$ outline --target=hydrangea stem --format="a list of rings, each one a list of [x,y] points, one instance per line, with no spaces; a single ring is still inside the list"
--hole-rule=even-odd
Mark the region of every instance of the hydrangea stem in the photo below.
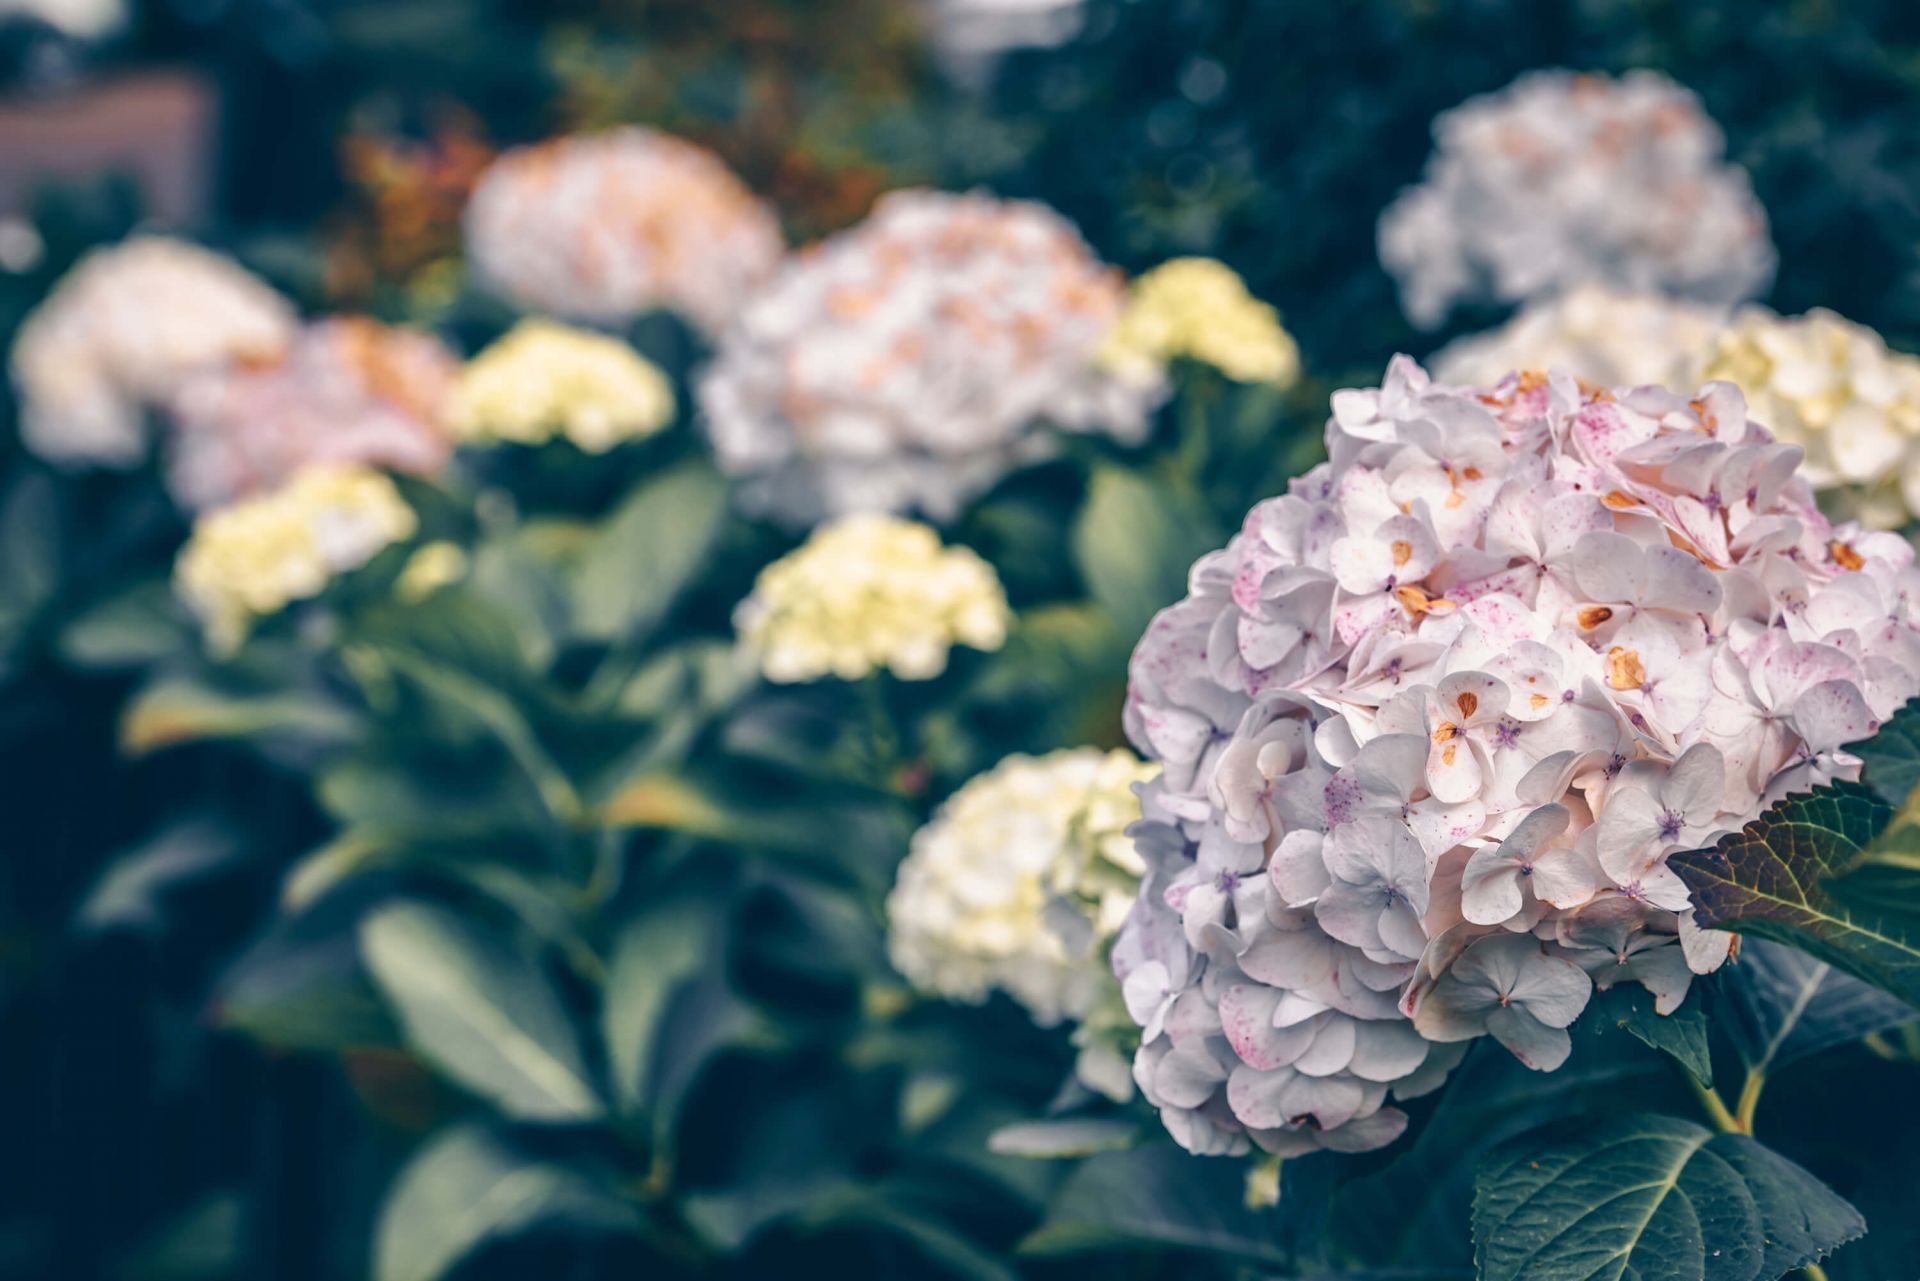
[[[1727,1107],[1716,1090],[1703,1084],[1688,1071],[1681,1069],[1681,1074],[1699,1099],[1709,1118],[1718,1130],[1724,1133],[1746,1134],[1750,1132]]]

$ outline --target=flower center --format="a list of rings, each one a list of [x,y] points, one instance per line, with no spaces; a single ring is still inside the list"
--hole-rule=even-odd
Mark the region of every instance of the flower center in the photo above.
[[[1641,688],[1646,682],[1646,672],[1643,662],[1636,651],[1615,645],[1608,652],[1606,663],[1608,685],[1615,689],[1623,691]]]

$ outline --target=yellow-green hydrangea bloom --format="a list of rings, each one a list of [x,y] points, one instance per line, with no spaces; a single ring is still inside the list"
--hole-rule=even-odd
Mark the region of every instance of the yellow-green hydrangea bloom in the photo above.
[[[1920,357],[1892,351],[1877,332],[1820,308],[1798,317],[1782,317],[1761,307],[1743,309],[1713,343],[1695,371],[1697,381],[1724,380],[1737,384],[1745,394],[1751,417],[1769,428],[1781,442],[1801,447],[1807,456],[1799,474],[1849,515],[1880,528],[1899,527],[1920,513]]]
[[[413,552],[395,582],[394,589],[396,596],[410,603],[416,603],[465,577],[470,567],[470,558],[462,547],[450,541],[434,541],[423,545]]]
[[[676,402],[666,375],[627,344],[612,337],[536,318],[524,321],[469,362],[461,374],[451,410],[452,426],[469,443],[511,442],[536,446],[563,436],[587,453],[604,453],[619,444],[653,435],[672,421]]]
[[[1194,257],[1171,260],[1140,277],[1134,284],[1128,306],[1100,350],[1101,363],[1118,371],[1150,371],[1182,357],[1210,365],[1237,381],[1289,385],[1299,377],[1298,344],[1283,327],[1275,309],[1250,295],[1242,279],[1229,267],[1212,259]]]
[[[992,651],[1004,644],[1011,611],[994,569],[967,547],[943,547],[935,530],[916,521],[864,512],[819,527],[800,548],[762,570],[752,595],[737,609],[736,624],[769,680],[787,684],[833,676],[852,681],[884,668],[903,680],[931,679],[946,669],[950,647],[959,644]]]
[[[256,620],[277,612],[292,602],[317,596],[336,575],[361,567],[386,547],[414,535],[418,520],[388,476],[363,466],[329,466],[306,469],[281,489],[222,507],[199,517],[175,567],[176,588],[203,621],[210,647],[228,653],[242,643]]]
[[[915,836],[887,903],[892,962],[917,988],[975,1003],[999,988],[1021,1003],[1041,1025],[1086,1018],[1117,983],[1106,962],[1107,948],[1135,900],[1144,864],[1125,833],[1141,814],[1134,786],[1158,772],[1127,751],[1077,747],[1036,757],[1014,755],[963,785]]]

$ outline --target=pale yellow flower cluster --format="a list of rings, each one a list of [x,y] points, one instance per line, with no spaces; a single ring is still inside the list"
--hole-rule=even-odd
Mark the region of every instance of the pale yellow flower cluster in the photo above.
[[[991,651],[1003,645],[1011,611],[992,567],[966,547],[943,547],[935,531],[919,522],[865,512],[817,528],[803,546],[762,570],[752,595],[738,609],[735,622],[747,644],[757,652],[767,679],[785,684],[833,676],[852,681],[884,668],[903,680],[930,679],[944,671],[953,644]]]
[[[255,622],[295,601],[316,597],[336,575],[361,567],[386,547],[414,534],[418,519],[388,476],[363,466],[320,466],[303,471],[282,489],[240,501],[201,516],[178,560],[175,573],[177,589],[203,621],[211,649],[229,653],[243,642]]]
[[[460,545],[447,541],[434,541],[420,546],[409,558],[394,583],[394,594],[406,603],[418,603],[442,589],[464,579],[470,568],[470,557]]]
[[[975,1003],[997,988],[1008,992],[1043,1025],[1087,1017],[1116,986],[1105,953],[1135,897],[1144,866],[1124,831],[1140,814],[1134,787],[1157,772],[1128,752],[1079,747],[1039,757],[1013,756],[962,786],[915,836],[887,904],[892,962],[917,988]]]
[[[1300,367],[1297,343],[1282,326],[1276,310],[1250,295],[1242,279],[1229,267],[1212,259],[1194,257],[1171,260],[1137,279],[1125,311],[1099,351],[1100,363],[1117,372],[1146,374],[1182,357],[1210,365],[1237,381],[1289,385],[1298,378]]]
[[[660,370],[621,340],[543,319],[527,319],[470,361],[460,376],[450,413],[453,430],[468,443],[512,442],[534,446],[563,436],[587,453],[601,454],[624,442],[653,435],[673,419],[675,403],[671,385]]]
[[[1801,447],[1807,456],[1800,473],[1819,491],[1829,491],[1848,514],[1876,527],[1900,527],[1920,512],[1920,357],[1891,351],[1878,333],[1823,309],[1788,318],[1759,307],[1743,309],[1720,335],[1695,370],[1695,381],[1726,380],[1737,384],[1746,395],[1750,416],[1770,429],[1781,442]]]

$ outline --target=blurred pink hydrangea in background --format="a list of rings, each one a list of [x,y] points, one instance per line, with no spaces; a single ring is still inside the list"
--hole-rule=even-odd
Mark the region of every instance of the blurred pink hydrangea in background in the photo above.
[[[1766,218],[1745,171],[1724,160],[1724,137],[1692,92],[1654,71],[1635,70],[1617,78],[1560,71],[1529,72],[1500,92],[1479,96],[1436,118],[1435,149],[1421,183],[1405,191],[1380,217],[1378,239],[1381,261],[1398,283],[1406,315],[1421,328],[1436,328],[1457,305],[1470,302],[1517,303],[1586,283],[1657,292],[1726,306],[1759,296],[1770,286],[1777,261]]]
[[[1142,377],[1102,368],[1096,357],[1128,303],[1125,280],[1097,260],[1071,223],[1041,205],[986,196],[910,191],[885,196],[866,222],[796,256],[729,329],[698,393],[721,467],[741,479],[743,503],[799,527],[852,510],[915,511],[943,521],[1013,467],[1051,452],[1055,430],[1106,433],[1128,442],[1141,440],[1163,389],[1157,373]]]
[[[177,502],[193,511],[220,507],[251,494],[279,488],[310,463],[356,463],[420,474],[436,472],[451,454],[451,435],[443,420],[460,364],[446,347],[426,333],[386,326],[360,316],[321,320],[302,329],[282,358],[269,362],[240,362],[202,372],[187,381],[173,399],[166,477]]]
[[[466,244],[471,266],[481,282],[522,308],[589,323],[615,325],[656,309],[675,311],[711,336],[730,320],[746,295],[773,274],[786,248],[777,217],[713,153],[681,139],[645,128],[627,127],[600,133],[568,136],[505,152],[477,183],[465,215]]]

